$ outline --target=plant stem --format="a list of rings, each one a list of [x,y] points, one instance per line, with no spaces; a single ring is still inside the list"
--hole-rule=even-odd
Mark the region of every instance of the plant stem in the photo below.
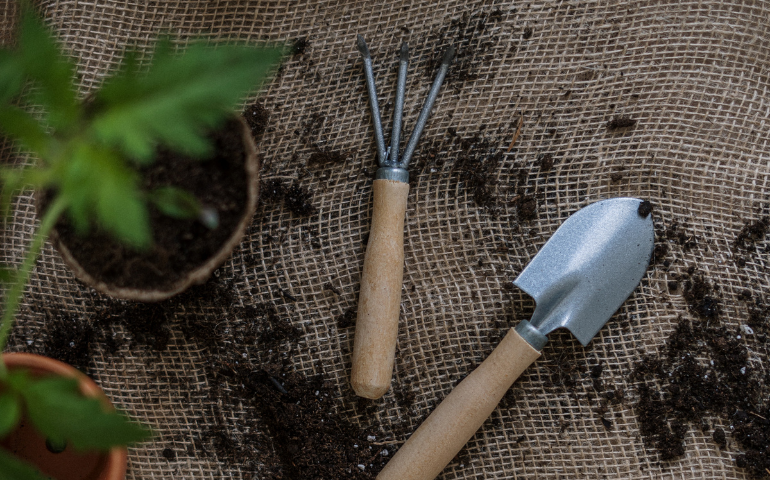
[[[15,280],[6,293],[2,318],[0,322],[0,352],[4,350],[14,319],[15,315],[31,273],[44,244],[50,232],[67,206],[67,200],[59,197],[54,199],[42,218],[40,226],[34,236],[29,249],[16,275]],[[7,370],[0,356],[0,378],[5,377]]]

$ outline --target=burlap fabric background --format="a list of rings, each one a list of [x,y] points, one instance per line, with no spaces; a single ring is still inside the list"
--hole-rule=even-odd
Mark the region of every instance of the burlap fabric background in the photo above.
[[[733,1],[607,2],[589,0],[526,2],[460,1],[428,2],[201,0],[55,0],[40,2],[40,9],[77,62],[84,94],[116,65],[125,44],[149,45],[160,31],[184,37],[208,35],[231,39],[290,41],[306,37],[306,49],[290,57],[260,98],[272,117],[260,142],[264,179],[294,181],[311,193],[312,215],[295,215],[282,202],[261,202],[245,240],[214,278],[229,287],[235,307],[275,304],[279,316],[301,332],[295,347],[277,352],[234,342],[221,346],[254,367],[278,353],[297,373],[325,376],[335,395],[333,406],[342,418],[376,433],[377,442],[394,450],[462,377],[486,357],[507,327],[526,317],[533,304],[509,284],[569,214],[593,201],[620,195],[652,200],[659,244],[669,245],[666,261],[654,264],[635,293],[586,349],[567,334],[555,333],[541,360],[528,370],[468,446],[443,474],[444,479],[541,478],[749,478],[745,470],[734,466],[742,447],[730,438],[729,419],[715,415],[707,421],[728,431],[725,449],[713,442],[710,431],[689,424],[684,457],[664,462],[639,433],[637,383],[629,377],[637,361],[660,352],[680,317],[694,317],[680,291],[667,285],[693,266],[716,287],[721,323],[738,336],[749,314],[749,298],[759,303],[769,294],[767,240],[762,238],[737,260],[735,241],[744,225],[768,214],[767,122],[770,109],[770,3]],[[364,34],[373,53],[385,125],[390,125],[398,46],[406,40],[412,48],[404,131],[410,132],[444,47],[452,42],[459,52],[414,159],[405,232],[405,270],[394,389],[378,402],[358,402],[348,384],[353,328],[340,323],[340,316],[356,306],[369,216],[374,160],[373,135],[355,34]],[[134,341],[113,354],[95,345],[88,370],[117,404],[158,431],[156,441],[131,449],[128,478],[269,478],[258,461],[221,461],[198,435],[217,426],[232,435],[265,435],[258,425],[249,433],[242,426],[257,415],[247,403],[226,402],[207,393],[212,385],[204,365],[211,352],[182,333],[183,326],[202,318],[224,333],[243,321],[238,315],[203,302],[167,313],[168,346],[159,350]],[[50,318],[91,318],[108,300],[76,281],[50,246],[45,249],[18,320],[11,350],[36,350]],[[18,263],[36,222],[32,195],[24,194],[4,234],[1,262]],[[768,345],[743,335],[756,376],[768,375]],[[602,361],[602,387],[625,391],[625,398],[601,412],[594,367]],[[6,0],[0,12],[0,38],[11,43],[16,2]],[[478,192],[467,175],[468,165],[492,166],[486,191]],[[307,165],[318,149],[343,153],[339,162]],[[637,121],[631,128],[607,129],[607,121],[624,115]],[[523,211],[521,196],[537,201],[533,219]],[[5,142],[2,157],[29,162]],[[663,233],[673,225],[686,235],[670,241]],[[521,134],[509,150],[521,116]]]

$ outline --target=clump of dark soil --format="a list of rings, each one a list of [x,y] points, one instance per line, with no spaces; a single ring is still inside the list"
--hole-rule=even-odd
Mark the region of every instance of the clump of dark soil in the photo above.
[[[525,221],[531,221],[537,219],[537,199],[533,196],[521,196],[516,203],[518,210],[519,219]]]
[[[292,44],[291,51],[292,55],[301,55],[305,53],[309,44],[307,37],[300,37],[296,39]]]
[[[334,413],[333,387],[325,383],[322,377],[306,377],[298,373],[286,372],[269,372],[265,370],[234,372],[242,385],[244,397],[252,399],[267,426],[281,464],[273,466],[269,479],[373,479],[390,457],[386,447],[372,444],[372,437]]]
[[[357,313],[356,309],[351,307],[347,309],[344,313],[337,318],[337,324],[338,328],[346,328],[354,326],[356,322],[357,317]]]
[[[734,245],[736,249],[744,250],[748,250],[753,247],[756,243],[764,239],[770,229],[770,217],[765,217],[761,219],[753,222],[746,223],[739,233],[735,241]]]
[[[202,264],[219,250],[236,228],[247,207],[247,177],[245,173],[246,154],[241,135],[241,125],[233,120],[223,129],[211,135],[214,146],[212,156],[204,160],[194,159],[165,150],[159,151],[154,163],[140,170],[142,188],[148,192],[160,187],[174,186],[190,192],[202,205],[216,209],[219,217],[219,227],[210,230],[196,219],[179,219],[166,216],[153,207],[149,207],[150,221],[154,244],[148,251],[137,251],[121,244],[104,231],[95,229],[85,236],[78,235],[68,219],[64,217],[57,224],[58,237],[84,269],[97,279],[117,287],[148,289],[168,287]]]
[[[720,312],[720,302],[714,291],[714,287],[702,276],[696,274],[684,281],[683,290],[683,294],[684,298],[687,302],[688,308],[691,312],[706,320],[716,320]]]
[[[43,340],[39,354],[56,359],[73,366],[83,372],[87,371],[91,357],[91,344],[94,339],[94,329],[88,321],[72,316],[58,315],[52,318],[47,318],[41,336]]]
[[[691,423],[703,429],[710,428],[701,420],[708,415],[718,415],[732,422],[729,436],[723,429],[717,427],[711,435],[716,445],[725,446],[730,436],[747,452],[737,457],[736,462],[739,467],[746,468],[754,478],[764,478],[768,476],[764,469],[770,467],[770,424],[766,420],[770,407],[764,405],[765,393],[760,380],[763,375],[749,359],[749,353],[739,333],[722,326],[707,326],[700,322],[682,318],[659,358],[646,357],[636,364],[631,378],[640,383],[638,387],[639,400],[635,407],[639,419],[641,432],[647,445],[656,449],[664,461],[674,459],[685,454],[684,439]]]
[[[350,155],[344,152],[329,150],[324,150],[318,149],[312,153],[307,162],[308,167],[322,166],[328,164],[340,164],[346,161]]]
[[[460,152],[453,168],[459,172],[461,179],[472,196],[476,204],[493,214],[499,210],[496,195],[498,173],[504,153],[487,139],[478,134],[470,138],[464,138],[450,132],[453,137],[453,141],[459,144]]]
[[[638,213],[640,217],[645,218],[650,215],[653,209],[653,204],[649,201],[645,200],[641,202],[640,203],[638,209]]]
[[[626,116],[618,116],[620,117],[615,117],[607,122],[606,126],[608,130],[617,130],[627,128],[634,126],[637,122],[637,120],[630,118]]]
[[[243,114],[243,116],[251,130],[252,136],[256,139],[260,137],[266,130],[269,124],[270,114],[266,107],[260,102],[256,102],[246,108]]]
[[[296,182],[289,183],[279,179],[269,179],[261,183],[261,198],[265,201],[271,203],[277,203],[282,201],[288,210],[296,216],[307,216],[315,214],[318,210],[311,203],[312,194]]]
[[[669,246],[665,243],[661,243],[656,241],[653,251],[651,263],[656,264],[665,262],[666,257],[670,250]]]
[[[673,241],[682,247],[683,251],[688,251],[697,245],[697,240],[694,234],[690,234],[686,231],[685,227],[674,221],[666,228],[665,233],[666,238]]]
[[[498,20],[502,19],[502,12],[498,9],[490,11],[482,11],[464,14],[459,18],[454,19],[437,33],[433,42],[432,55],[437,58],[429,64],[425,74],[431,77],[435,74],[436,69],[441,60],[441,54],[447,45],[454,45],[456,54],[446,78],[447,84],[451,85],[457,82],[471,82],[479,79],[479,72],[494,53],[493,49],[500,42],[500,36],[495,34],[495,26]]]
[[[538,162],[540,166],[541,171],[546,172],[552,169],[554,165],[554,161],[553,154],[549,153],[546,153],[539,156]]]
[[[169,301],[160,303],[113,302],[106,307],[98,309],[93,318],[95,328],[105,332],[113,325],[122,325],[133,337],[132,345],[146,345],[157,351],[165,351],[171,339],[171,332],[169,325],[172,315]]]

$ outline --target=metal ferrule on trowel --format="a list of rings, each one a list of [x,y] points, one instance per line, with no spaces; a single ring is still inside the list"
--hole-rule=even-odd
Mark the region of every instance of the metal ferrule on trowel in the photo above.
[[[565,221],[516,279],[513,283],[536,300],[536,307],[530,320],[521,322],[507,334],[496,349],[442,401],[379,474],[377,480],[433,480],[468,441],[493,411],[505,393],[526,368],[538,358],[550,332],[558,328],[568,328],[583,345],[587,345],[638,285],[647,268],[653,248],[654,233],[651,215],[642,216],[638,213],[641,200],[630,198],[618,198],[596,202],[578,211]]]
[[[404,263],[403,242],[405,213],[409,186],[408,166],[453,57],[453,48],[447,51],[403,154],[399,160],[399,149],[408,57],[407,44],[401,46],[393,129],[390,149],[386,151],[370,54],[363,37],[359,35],[357,45],[363,59],[367,87],[374,126],[379,168],[376,172],[373,184],[373,200],[372,223],[363,266],[352,361],[351,384],[357,395],[372,399],[380,398],[389,388],[393,370],[397,337]]]

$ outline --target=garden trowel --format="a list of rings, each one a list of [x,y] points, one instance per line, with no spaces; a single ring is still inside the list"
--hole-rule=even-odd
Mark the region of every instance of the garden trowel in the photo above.
[[[439,474],[491,414],[507,390],[526,368],[538,358],[550,332],[558,328],[567,328],[585,347],[638,285],[647,268],[653,248],[654,233],[649,203],[633,198],[615,198],[594,203],[578,211],[565,221],[513,283],[537,302],[532,317],[510,330],[490,356],[455,388],[398,451],[378,476],[377,480],[432,480]]]

